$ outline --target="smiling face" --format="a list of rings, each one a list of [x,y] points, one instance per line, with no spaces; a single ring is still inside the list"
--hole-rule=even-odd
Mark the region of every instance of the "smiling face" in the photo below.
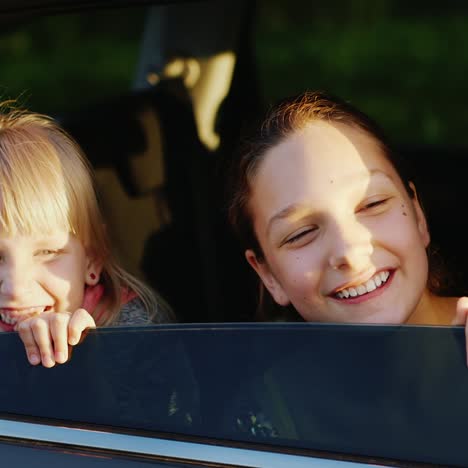
[[[90,274],[96,270],[95,266],[87,256],[81,242],[68,232],[59,230],[52,235],[37,235],[0,237],[0,331],[11,331],[19,320],[47,311],[61,312],[66,311],[74,311],[82,306],[85,282],[92,282]]]
[[[31,112],[8,110],[0,114],[0,331],[11,331],[19,320],[45,311],[72,312],[82,306],[85,285],[96,285],[109,260],[109,248],[87,162],[76,143],[49,118]]]
[[[265,257],[260,260],[251,249],[246,251],[247,260],[257,272],[277,303],[281,305],[292,304],[306,321],[371,323],[404,323],[422,303],[427,291],[428,263],[425,249],[430,241],[424,216],[416,198],[411,198],[394,168],[385,156],[377,141],[362,130],[343,124],[314,121],[267,152],[251,182],[251,197],[248,205],[256,235]]]

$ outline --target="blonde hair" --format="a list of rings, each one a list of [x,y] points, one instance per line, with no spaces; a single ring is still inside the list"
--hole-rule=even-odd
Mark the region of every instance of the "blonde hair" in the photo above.
[[[30,235],[38,232],[51,233],[55,229],[62,229],[73,234],[83,245],[88,255],[102,265],[101,282],[104,287],[104,299],[105,313],[100,314],[98,325],[109,325],[117,319],[122,304],[121,297],[124,290],[133,291],[141,300],[150,316],[157,310],[158,304],[153,291],[118,265],[113,257],[95,192],[90,166],[77,143],[51,117],[14,108],[12,101],[0,103],[0,230],[8,235]]]

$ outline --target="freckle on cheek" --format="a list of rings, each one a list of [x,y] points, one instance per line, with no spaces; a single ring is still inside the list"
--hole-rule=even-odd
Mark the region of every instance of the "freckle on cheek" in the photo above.
[[[402,212],[403,216],[407,216],[407,213],[406,212]]]

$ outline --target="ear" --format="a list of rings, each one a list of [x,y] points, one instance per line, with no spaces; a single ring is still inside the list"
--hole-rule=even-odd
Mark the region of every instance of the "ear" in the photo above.
[[[271,271],[266,261],[260,261],[257,257],[253,250],[249,249],[245,251],[245,256],[248,262],[258,275],[263,283],[270,293],[276,303],[282,306],[286,306],[290,304],[290,300],[280,284]]]
[[[414,193],[412,200],[415,212],[418,229],[425,247],[427,248],[430,242],[430,235],[428,227],[426,218],[422,207],[418,198],[417,192],[414,184],[411,181],[409,184],[411,188]]]
[[[85,282],[88,286],[92,286],[96,285],[99,281],[103,266],[102,261],[94,257],[89,257],[88,255],[87,259],[87,263],[85,275]]]

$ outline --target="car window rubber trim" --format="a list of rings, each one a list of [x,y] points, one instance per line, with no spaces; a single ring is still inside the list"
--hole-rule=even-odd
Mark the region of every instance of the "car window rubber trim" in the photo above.
[[[198,443],[106,432],[76,428],[52,426],[41,424],[0,419],[0,437],[3,441],[14,440],[30,441],[93,449],[106,450],[126,454],[134,454],[158,457],[162,457],[166,460],[179,461],[190,460],[207,463],[222,464],[228,466],[250,467],[281,468],[285,466],[289,468],[302,467],[306,466],[312,468],[351,468],[369,466],[360,463],[271,452]]]

